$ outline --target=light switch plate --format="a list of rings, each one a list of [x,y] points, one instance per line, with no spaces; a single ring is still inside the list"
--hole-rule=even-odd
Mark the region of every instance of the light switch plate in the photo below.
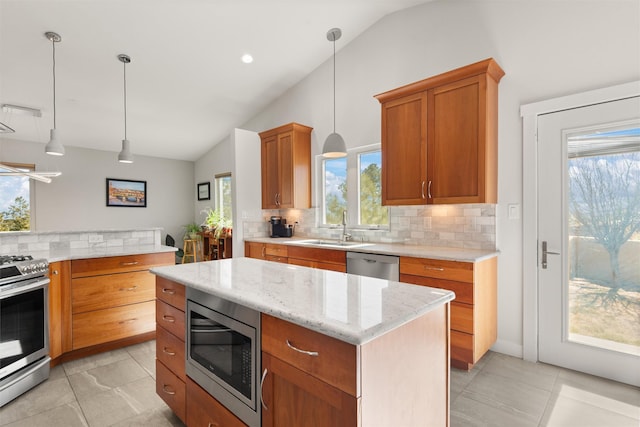
[[[508,207],[508,218],[511,219],[519,219],[520,217],[520,205],[518,204],[509,204]]]

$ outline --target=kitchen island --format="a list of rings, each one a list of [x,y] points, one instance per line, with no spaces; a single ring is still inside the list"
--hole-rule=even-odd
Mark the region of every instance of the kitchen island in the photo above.
[[[246,258],[231,259],[175,266],[155,267],[150,271],[157,275],[158,298],[162,304],[160,293],[169,287],[184,286],[260,312],[262,321],[261,340],[263,384],[256,394],[263,397],[262,425],[304,425],[306,416],[313,416],[318,423],[313,425],[376,426],[400,425],[405,426],[447,426],[449,417],[449,304],[455,295],[449,291],[324,270],[281,264]],[[303,343],[305,349],[317,342],[319,355],[312,356],[289,349],[288,343]],[[189,394],[182,415],[189,426]],[[191,384],[192,380],[184,376],[184,383]],[[171,388],[172,396],[179,394]]]

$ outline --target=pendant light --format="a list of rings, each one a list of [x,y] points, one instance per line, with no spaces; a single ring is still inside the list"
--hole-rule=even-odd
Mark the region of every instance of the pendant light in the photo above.
[[[333,132],[327,138],[324,143],[322,153],[323,156],[329,158],[337,158],[346,156],[346,145],[341,135],[335,132],[335,118],[336,114],[335,101],[335,60],[336,56],[335,49],[335,41],[341,38],[341,30],[338,28],[332,28],[327,33],[327,39],[333,43],[333,122]]]
[[[50,131],[50,139],[45,148],[45,152],[50,155],[61,156],[65,154],[64,146],[59,142],[56,125],[56,93],[55,52],[55,44],[62,41],[60,35],[54,32],[46,32],[45,37],[52,42],[53,62],[53,103],[53,127]]]
[[[123,63],[124,89],[124,138],[122,141],[122,149],[118,156],[118,161],[121,163],[133,163],[133,158],[132,154],[130,150],[130,143],[127,137],[127,107],[126,84],[126,64],[130,63],[131,59],[128,55],[120,54],[117,59]]]

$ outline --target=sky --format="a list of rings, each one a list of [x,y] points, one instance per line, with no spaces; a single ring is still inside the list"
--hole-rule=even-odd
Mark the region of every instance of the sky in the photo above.
[[[0,179],[0,212],[4,212],[14,201],[17,196],[22,196],[29,202],[29,178],[17,176],[2,176]]]

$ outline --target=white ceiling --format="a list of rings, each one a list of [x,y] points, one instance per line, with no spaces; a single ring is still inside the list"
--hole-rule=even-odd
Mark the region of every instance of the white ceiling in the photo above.
[[[42,110],[42,118],[0,112],[0,121],[16,130],[15,134],[4,134],[5,138],[46,143],[53,123],[52,44],[44,35],[47,30],[61,34],[62,42],[56,44],[56,76],[57,128],[64,145],[119,152],[124,136],[123,65],[116,57],[123,52],[133,59],[127,66],[127,135],[135,154],[185,160],[195,160],[325,61],[332,56],[333,46],[326,38],[327,29],[341,27],[344,36],[335,44],[338,50],[384,16],[395,11],[423,3],[428,0],[0,0],[0,104],[16,104]],[[239,60],[244,53],[251,53],[255,59],[249,66]]]

